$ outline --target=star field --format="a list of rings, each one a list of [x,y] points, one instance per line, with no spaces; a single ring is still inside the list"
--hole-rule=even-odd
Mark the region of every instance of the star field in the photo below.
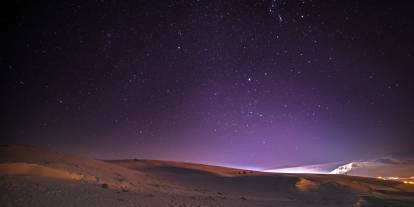
[[[305,164],[345,160],[397,152],[412,152],[414,129],[414,75],[412,71],[414,29],[412,16],[407,2],[396,3],[372,1],[296,1],[274,0],[250,1],[199,1],[69,1],[29,4],[18,2],[12,4],[2,16],[6,33],[2,40],[7,52],[0,57],[5,89],[2,109],[4,127],[7,135],[6,142],[38,145],[107,159],[124,158],[141,158],[179,160],[234,166],[269,167],[278,165]]]

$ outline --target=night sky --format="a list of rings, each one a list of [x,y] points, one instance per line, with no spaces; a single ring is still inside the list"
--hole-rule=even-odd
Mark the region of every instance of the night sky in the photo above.
[[[239,1],[105,1],[65,1],[31,2],[17,1],[1,7],[2,41],[1,65],[2,77],[2,143],[27,144],[106,159],[140,158],[187,161],[241,167],[267,167],[352,160],[395,153],[414,152],[414,19],[410,1],[379,1],[375,0],[353,1],[293,1],[281,0]]]

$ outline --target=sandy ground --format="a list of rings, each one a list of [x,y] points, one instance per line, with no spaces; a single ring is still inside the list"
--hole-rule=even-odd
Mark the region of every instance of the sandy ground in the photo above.
[[[370,178],[336,175],[282,174],[257,172],[214,166],[175,162],[143,160],[102,161],[84,157],[65,154],[26,146],[2,145],[0,149],[0,206],[132,206],[169,206],[173,207],[198,206],[309,206],[414,206],[414,185],[404,184],[399,182],[382,180]]]

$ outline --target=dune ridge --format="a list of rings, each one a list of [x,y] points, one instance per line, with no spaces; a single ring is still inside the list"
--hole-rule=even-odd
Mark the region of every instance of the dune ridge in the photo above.
[[[19,162],[15,163],[4,163],[0,164],[0,174],[1,176],[10,175],[32,175],[48,177],[65,179],[74,180],[80,180],[85,177],[84,176],[80,174],[68,172],[69,171],[60,170],[36,164],[28,163],[22,163]]]
[[[265,207],[278,206],[414,206],[414,186],[392,181],[370,178],[341,175],[294,174],[268,173],[192,163],[133,159],[131,160],[104,161],[86,157],[66,154],[27,146],[1,145],[0,150],[0,203],[10,206],[152,206],[170,206],[174,207],[185,206],[261,206]]]

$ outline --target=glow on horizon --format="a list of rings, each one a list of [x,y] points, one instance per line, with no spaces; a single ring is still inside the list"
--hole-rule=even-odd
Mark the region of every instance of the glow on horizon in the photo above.
[[[285,173],[302,174],[329,174],[329,171],[325,171],[323,170],[310,167],[292,167],[291,168],[269,169],[271,170],[262,170],[263,172],[280,173]]]

